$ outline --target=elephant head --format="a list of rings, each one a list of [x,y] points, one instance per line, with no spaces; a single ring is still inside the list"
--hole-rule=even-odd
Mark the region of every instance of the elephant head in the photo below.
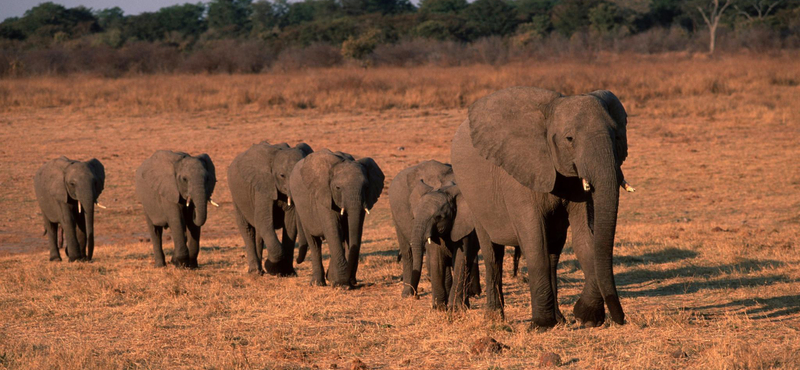
[[[470,212],[457,185],[451,182],[444,184],[441,188],[435,189],[420,180],[413,190],[409,199],[413,214],[413,223],[411,241],[413,263],[412,281],[408,283],[416,287],[421,277],[423,245],[434,240],[446,240],[459,241],[468,235],[474,228]]]
[[[308,184],[315,202],[319,206],[325,207],[338,213],[342,224],[347,224],[347,230],[342,230],[347,240],[350,249],[359,250],[361,241],[363,224],[365,215],[377,201],[382,191],[384,183],[384,175],[380,168],[371,158],[367,157],[356,160],[348,154],[339,152],[332,152],[325,149],[314,153],[305,158],[305,162],[301,170],[302,177]]]
[[[151,157],[151,161],[143,170],[142,175],[149,185],[168,201],[187,207],[193,206],[193,223],[198,227],[204,225],[207,215],[207,203],[211,201],[211,197],[216,183],[215,168],[209,156],[205,154],[194,156],[185,153],[166,151],[158,151]]]
[[[55,199],[63,203],[76,202],[79,216],[85,216],[87,244],[87,258],[92,259],[94,244],[94,207],[104,187],[105,174],[104,167],[101,162],[94,158],[85,162],[71,160],[65,157],[61,157],[51,162],[41,170],[42,179],[49,194]]]
[[[594,234],[595,269],[598,286],[613,320],[618,323],[624,323],[624,314],[620,304],[613,275],[612,258],[618,207],[619,189],[625,182],[620,167],[627,156],[626,113],[618,98],[610,91],[596,91],[585,95],[569,96],[538,88],[518,87],[503,90],[479,100],[469,109],[469,123],[473,146],[486,158],[503,169],[517,181],[534,191],[547,193],[554,191],[557,175],[583,179],[583,189],[590,193],[593,212],[587,221]]]
[[[294,167],[297,162],[304,158],[314,150],[308,145],[304,143],[300,143],[291,149],[287,144],[283,143],[278,145],[279,149],[274,154],[270,168],[272,177],[277,191],[287,196],[287,202],[291,207],[291,202],[289,186],[289,178]]]
[[[301,143],[292,148],[288,144],[284,143],[273,145],[264,140],[261,143],[253,145],[248,151],[242,154],[243,158],[235,162],[241,176],[257,190],[262,193],[269,194],[271,199],[276,200],[283,196],[285,201],[291,205],[289,185],[289,177],[296,163],[314,151],[306,143]]]

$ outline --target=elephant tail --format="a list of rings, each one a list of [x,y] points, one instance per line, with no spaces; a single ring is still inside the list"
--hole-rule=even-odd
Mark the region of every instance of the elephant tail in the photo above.
[[[308,244],[306,243],[302,243],[299,247],[298,251],[298,255],[296,261],[297,264],[301,264],[305,260],[308,248]]]

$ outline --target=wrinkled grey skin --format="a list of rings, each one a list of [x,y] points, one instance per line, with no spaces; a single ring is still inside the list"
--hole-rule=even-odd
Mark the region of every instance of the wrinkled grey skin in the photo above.
[[[478,273],[475,259],[479,245],[474,230],[471,213],[457,185],[449,182],[436,190],[420,180],[412,192],[410,201],[414,218],[410,241],[411,250],[414,255],[422,253],[423,247],[430,240],[427,250],[429,266],[428,270],[431,278],[433,307],[439,309],[445,309],[449,306],[454,309],[469,308],[468,300],[471,281],[478,283]],[[421,258],[414,258],[414,270],[421,269]]]
[[[71,160],[63,156],[45,163],[34,175],[34,185],[38,203],[42,212],[45,232],[48,237],[50,249],[50,261],[62,261],[58,247],[58,229],[60,225],[67,245],[66,252],[70,262],[78,260],[92,260],[94,245],[94,207],[104,187],[105,174],[103,165],[95,158],[85,162]]]
[[[572,226],[574,248],[586,279],[582,294],[574,309],[575,317],[586,326],[601,325],[605,319],[604,303],[608,307],[612,320],[620,325],[625,322],[614,279],[612,261],[618,207],[619,189],[624,180],[621,166],[627,155],[626,114],[621,102],[609,91],[597,91],[585,95],[567,96],[541,89],[520,87],[502,90],[479,100],[471,106],[468,119],[460,126],[454,137],[451,154],[456,181],[472,211],[486,267],[487,307],[490,313],[503,317],[502,274],[503,245],[520,246],[527,262],[532,303],[533,327],[552,327],[559,321],[554,272],[565,240],[568,226]],[[591,192],[584,192],[581,177],[591,184]]]
[[[162,247],[162,234],[164,228],[171,228],[174,246],[171,263],[180,267],[196,268],[201,230],[207,218],[207,208],[216,183],[215,168],[209,156],[205,154],[194,156],[184,153],[161,150],[156,152],[142,163],[135,173],[136,194],[143,206],[154,249],[155,264],[159,267],[165,266],[165,258]]]
[[[253,146],[236,157],[228,169],[228,182],[234,205],[234,211],[238,226],[244,240],[249,273],[262,273],[265,269],[268,274],[283,276],[291,276],[296,275],[293,265],[293,257],[296,239],[303,245],[306,239],[301,235],[299,241],[295,218],[296,211],[289,201],[289,178],[295,164],[313,151],[307,144],[301,143],[292,148],[286,143],[272,145],[265,141]],[[262,269],[262,254],[265,245],[269,253]],[[282,229],[282,240],[278,240],[275,230]]]
[[[435,188],[439,188],[444,184],[453,182],[454,178],[451,166],[434,160],[428,160],[400,171],[393,179],[388,189],[390,206],[398,240],[400,253],[399,258],[403,266],[403,297],[411,297],[416,295],[421,274],[422,261],[425,250],[423,243],[420,253],[414,253],[411,248],[412,234],[415,219],[413,209],[411,204],[412,194],[420,182]],[[474,262],[470,271],[467,296],[475,296],[481,293],[477,262]],[[443,276],[450,276],[452,265],[444,264],[446,271],[438,271],[434,273]]]
[[[371,209],[381,194],[384,182],[384,174],[373,160],[367,157],[356,160],[349,154],[324,149],[307,156],[295,165],[290,180],[290,193],[296,205],[298,218],[298,228],[304,232],[311,252],[313,274],[311,281],[312,285],[324,286],[326,283],[321,254],[321,244],[323,239],[327,240],[330,251],[330,261],[328,275],[334,286],[351,287],[356,285],[356,279],[364,219],[367,209]]]

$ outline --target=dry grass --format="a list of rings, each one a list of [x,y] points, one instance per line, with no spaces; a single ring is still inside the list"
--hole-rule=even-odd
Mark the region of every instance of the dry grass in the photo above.
[[[0,367],[37,369],[52,368],[349,368],[356,357],[370,368],[531,368],[543,352],[556,352],[570,368],[666,368],[733,369],[800,368],[800,174],[797,163],[800,158],[800,61],[746,57],[712,60],[683,58],[636,60],[610,58],[593,64],[565,63],[488,68],[339,69],[252,76],[158,76],[109,80],[86,78],[0,80],[0,189],[0,290]],[[310,266],[300,265],[298,278],[247,277],[241,239],[235,229],[225,173],[233,156],[259,140],[306,141],[316,149],[329,147],[375,158],[389,178],[404,167],[429,158],[448,161],[451,134],[465,116],[464,106],[486,93],[511,85],[537,85],[569,93],[607,87],[620,95],[630,114],[630,154],[625,173],[638,191],[621,199],[615,271],[629,325],[583,330],[572,324],[543,333],[526,332],[531,308],[526,284],[506,276],[507,323],[483,321],[481,297],[473,310],[459,315],[430,311],[429,283],[423,282],[421,300],[401,300],[400,266],[394,263],[396,243],[385,196],[366,222],[361,289],[349,292],[308,286]],[[198,270],[154,269],[141,210],[133,194],[133,170],[145,158],[160,147],[209,153],[217,165],[219,181],[215,197],[223,206],[210,210]],[[105,164],[108,178],[101,200],[110,207],[97,216],[98,246],[94,263],[48,263],[32,186],[32,174],[46,160],[62,154],[77,158],[97,157]],[[569,318],[584,280],[569,247],[559,270],[561,308]],[[488,335],[511,347],[498,355],[472,355],[468,349],[476,339]]]

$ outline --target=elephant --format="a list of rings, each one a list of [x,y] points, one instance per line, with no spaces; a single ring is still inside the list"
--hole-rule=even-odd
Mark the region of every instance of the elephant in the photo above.
[[[478,243],[470,210],[456,184],[449,182],[436,189],[419,180],[412,193],[410,199],[413,215],[413,224],[410,241],[410,248],[414,256],[414,271],[421,271],[423,246],[427,241],[428,269],[432,285],[432,307],[445,310],[448,306],[457,310],[469,307],[468,296],[480,294],[479,276],[476,258]]]
[[[296,223],[296,211],[289,196],[289,177],[295,164],[314,151],[307,144],[301,143],[292,148],[286,143],[272,145],[265,141],[254,145],[235,158],[228,169],[228,181],[234,205],[234,212],[238,227],[244,240],[249,273],[261,273],[265,271],[272,275],[288,276],[296,275],[293,265],[295,242],[298,238]],[[262,253],[265,244],[269,255],[262,268]],[[275,230],[283,228],[281,241],[279,241]],[[304,243],[305,237],[300,234],[300,243]]]
[[[398,240],[400,261],[403,265],[403,271],[402,278],[404,287],[402,291],[402,297],[412,297],[416,296],[419,281],[421,276],[422,258],[425,252],[423,243],[422,250],[415,254],[411,248],[415,216],[414,208],[411,201],[413,193],[419,183],[423,183],[432,188],[439,188],[446,183],[452,184],[454,178],[451,166],[434,160],[428,160],[402,170],[395,176],[390,185],[388,191],[390,206]],[[470,277],[468,295],[473,296],[480,295],[481,291],[477,261],[472,265]],[[450,271],[433,271],[429,269],[429,275],[450,276]],[[417,193],[416,198],[417,200],[422,193]],[[447,221],[452,225],[452,217]]]
[[[327,276],[334,286],[348,289],[357,285],[357,273],[363,226],[365,216],[378,200],[384,185],[384,174],[372,158],[367,157],[356,160],[350,154],[325,149],[310,154],[295,165],[290,178],[290,195],[296,206],[298,218],[298,229],[304,232],[311,252],[312,264],[311,285],[326,286],[326,277],[322,263],[321,248],[322,239],[327,240],[331,256]]]
[[[471,210],[486,269],[487,303],[488,315],[503,318],[502,273],[503,245],[519,246],[526,259],[532,303],[532,329],[553,327],[561,318],[557,302],[556,267],[566,239],[568,227],[572,227],[573,247],[585,277],[583,290],[574,307],[575,318],[584,326],[599,326],[605,322],[604,302],[614,323],[624,324],[624,314],[614,280],[612,260],[620,186],[631,192],[620,168],[627,156],[626,112],[618,98],[609,91],[601,90],[582,95],[566,96],[556,92],[530,87],[515,87],[499,91],[478,100],[469,107],[468,118],[456,129],[451,148],[451,157],[455,178]]]
[[[153,245],[156,267],[166,266],[162,245],[163,228],[171,228],[174,248],[171,264],[181,267],[197,268],[201,227],[206,223],[208,202],[216,206],[211,197],[216,184],[215,167],[210,157],[206,153],[191,157],[188,153],[159,150],[141,164],[135,174],[135,182],[136,194],[143,206],[148,227]]]
[[[38,169],[34,177],[34,188],[43,218],[45,233],[48,237],[50,249],[50,261],[61,261],[58,243],[58,230],[60,225],[63,234],[62,238],[67,244],[66,252],[69,261],[92,260],[94,248],[94,212],[97,201],[104,188],[105,180],[104,167],[100,161],[93,158],[85,162],[76,161],[63,156],[47,162]]]

